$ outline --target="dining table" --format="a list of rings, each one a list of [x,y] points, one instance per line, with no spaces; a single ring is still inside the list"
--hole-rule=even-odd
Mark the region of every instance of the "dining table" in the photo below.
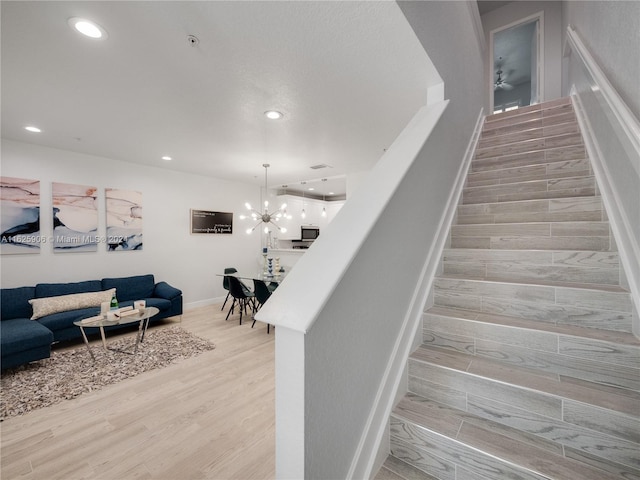
[[[222,277],[229,276],[233,276],[241,280],[247,281],[260,280],[265,282],[271,291],[275,290],[279,284],[283,281],[286,276],[286,272],[280,272],[277,274],[269,274],[262,271],[253,272],[253,273],[246,271],[245,272],[225,273],[217,273],[216,276]]]

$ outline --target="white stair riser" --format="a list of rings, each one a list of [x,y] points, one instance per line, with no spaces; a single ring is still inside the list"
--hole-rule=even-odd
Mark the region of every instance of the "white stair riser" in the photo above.
[[[625,452],[614,461],[635,468],[638,467],[628,460],[634,446],[639,449],[640,426],[637,419],[630,415],[599,407],[590,406],[582,403],[529,389],[506,385],[482,377],[461,372],[452,373],[440,367],[419,362],[410,362],[409,371],[409,391],[423,397],[446,405],[447,397],[454,399],[451,406],[497,422],[514,427],[520,427],[509,422],[508,413],[519,412],[514,416],[535,419],[536,428],[527,427],[519,429],[528,433],[539,435],[541,439],[580,449],[589,448],[594,445],[606,445],[607,454],[598,455],[611,459],[611,450],[619,448]],[[477,410],[477,404],[491,405],[492,416]],[[557,436],[549,433],[556,431]]]

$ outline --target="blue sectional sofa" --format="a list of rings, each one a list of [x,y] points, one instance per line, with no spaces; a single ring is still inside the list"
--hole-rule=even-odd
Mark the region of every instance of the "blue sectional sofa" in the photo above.
[[[81,330],[72,322],[100,313],[99,299],[110,298],[110,292],[115,288],[120,307],[132,305],[135,300],[145,300],[148,307],[157,307],[160,311],[156,316],[152,317],[151,322],[182,314],[182,291],[164,282],[155,283],[154,275],[145,275],[117,278],[107,278],[71,283],[44,283],[34,286],[0,289],[0,340],[1,366],[2,370],[33,361],[49,357],[52,343],[81,337]],[[108,329],[123,328],[116,325]]]

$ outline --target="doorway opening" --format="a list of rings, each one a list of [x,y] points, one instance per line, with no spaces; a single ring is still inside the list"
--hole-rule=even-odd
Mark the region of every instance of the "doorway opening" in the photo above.
[[[543,11],[491,31],[490,36],[491,73],[490,82],[490,103],[493,113],[508,111],[543,101],[543,54],[544,50],[543,41]]]

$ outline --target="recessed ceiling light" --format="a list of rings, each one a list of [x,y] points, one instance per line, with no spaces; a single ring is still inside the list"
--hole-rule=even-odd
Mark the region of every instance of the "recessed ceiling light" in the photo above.
[[[280,119],[284,116],[281,112],[273,110],[269,110],[264,113],[267,118],[274,120]]]
[[[99,25],[89,20],[77,17],[73,17],[68,20],[68,23],[72,28],[86,36],[95,39],[107,38],[107,32]]]
[[[334,195],[334,192],[328,192],[328,195]]]
[[[163,159],[161,160],[170,161],[172,160],[172,157],[168,156],[167,156],[160,157]]]
[[[308,189],[309,191],[313,191],[314,189],[314,187],[309,187]]]
[[[31,126],[26,126],[25,129],[26,130],[33,133],[41,133],[41,129],[37,128],[39,127]]]

